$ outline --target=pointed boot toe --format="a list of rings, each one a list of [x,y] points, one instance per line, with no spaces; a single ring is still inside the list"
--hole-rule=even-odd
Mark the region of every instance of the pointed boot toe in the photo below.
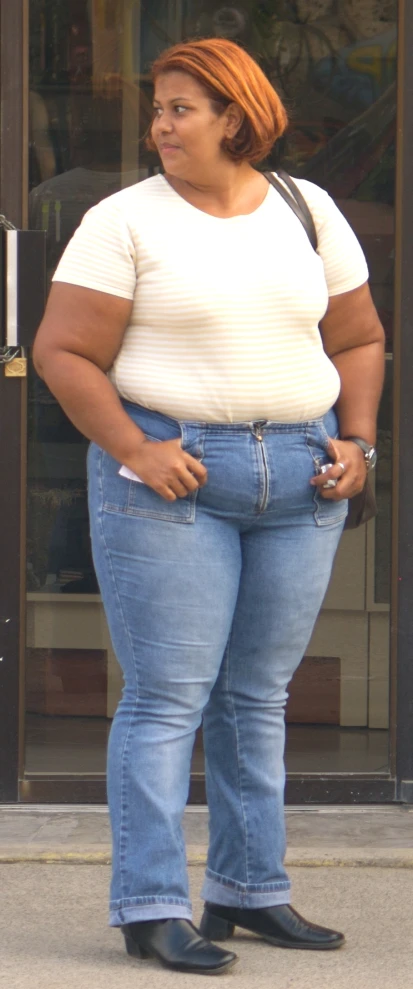
[[[236,926],[252,932],[275,946],[311,950],[331,950],[341,947],[346,940],[342,933],[307,922],[290,904],[257,909],[245,909],[228,907],[218,904],[206,903],[199,930],[203,936],[214,941],[224,941],[232,936]]]
[[[137,922],[122,926],[122,930],[128,954],[139,959],[155,958],[163,965],[172,970],[197,974],[219,974],[227,971],[237,962],[237,956],[233,953],[219,948],[201,935],[189,920],[172,918],[172,919]]]

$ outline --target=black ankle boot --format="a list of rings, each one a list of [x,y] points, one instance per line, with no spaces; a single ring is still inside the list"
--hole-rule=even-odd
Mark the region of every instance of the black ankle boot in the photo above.
[[[141,959],[150,957],[155,958],[168,968],[178,971],[202,974],[217,974],[226,971],[236,963],[238,957],[233,953],[220,949],[201,936],[192,923],[185,919],[174,919],[156,920],[131,923],[122,927],[128,954]]]
[[[214,941],[224,941],[233,935],[235,926],[251,931],[275,946],[305,949],[327,950],[340,947],[345,941],[344,934],[318,926],[306,921],[290,905],[284,905],[253,909],[244,909],[223,906],[219,904],[206,903],[199,930],[203,936]]]

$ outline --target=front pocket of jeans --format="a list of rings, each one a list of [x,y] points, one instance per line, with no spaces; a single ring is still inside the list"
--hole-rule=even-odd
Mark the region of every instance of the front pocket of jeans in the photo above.
[[[307,427],[306,432],[306,445],[313,462],[314,472],[315,474],[320,466],[329,462],[328,447],[329,437],[322,422]]]
[[[324,499],[319,488],[315,488],[313,498],[315,506],[314,516],[316,524],[320,526],[336,525],[345,520],[348,512],[348,501],[345,499],[337,502],[330,499]],[[320,466],[331,462],[328,450],[329,437],[325,428],[324,424],[321,422],[311,426],[307,429],[306,438],[307,447],[311,456],[315,473]],[[331,438],[339,438],[335,436]]]
[[[348,511],[348,503],[347,499],[336,501],[324,498],[319,490],[315,489],[314,497],[315,509],[314,515],[315,521],[318,526],[332,526],[340,523],[347,517]]]
[[[189,494],[184,498],[178,498],[172,502],[167,501],[147,485],[124,477],[119,474],[119,464],[109,454],[104,453],[102,467],[103,510],[109,513],[131,517],[145,517],[180,523],[190,523],[194,521],[197,490]]]

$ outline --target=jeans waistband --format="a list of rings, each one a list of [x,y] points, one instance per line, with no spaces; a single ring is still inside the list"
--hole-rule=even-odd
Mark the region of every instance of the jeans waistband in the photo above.
[[[327,410],[325,414],[313,419],[287,423],[260,418],[242,422],[228,423],[220,423],[197,420],[179,420],[125,399],[121,398],[122,405],[132,418],[136,417],[139,422],[139,417],[144,417],[146,422],[155,421],[166,423],[177,429],[184,425],[215,432],[242,433],[250,430],[253,425],[261,424],[263,428],[276,432],[298,432],[323,423],[327,415],[335,414],[333,409]]]

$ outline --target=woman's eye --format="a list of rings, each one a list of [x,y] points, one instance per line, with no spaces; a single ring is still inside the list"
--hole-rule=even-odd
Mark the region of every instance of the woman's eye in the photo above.
[[[182,110],[184,113],[187,109],[186,107],[178,105],[172,107],[176,114],[181,115]],[[153,107],[153,111],[154,117],[159,117],[163,111],[161,107]]]

